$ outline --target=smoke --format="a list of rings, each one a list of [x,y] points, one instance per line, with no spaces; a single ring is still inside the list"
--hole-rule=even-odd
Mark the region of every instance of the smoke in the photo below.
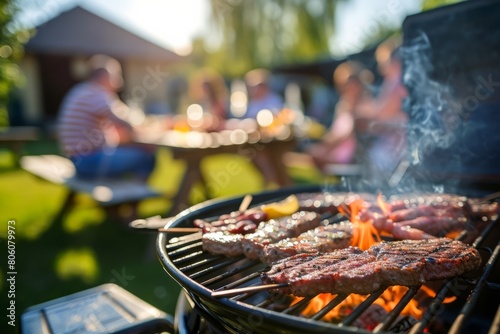
[[[407,87],[409,95],[406,106],[410,121],[407,130],[409,146],[409,160],[412,165],[421,164],[425,158],[437,149],[447,149],[456,141],[456,129],[460,122],[461,106],[448,84],[437,81],[431,76],[435,69],[432,60],[432,48],[429,40],[425,34],[421,33],[418,37],[401,47],[401,53],[404,68],[403,75],[403,83]]]

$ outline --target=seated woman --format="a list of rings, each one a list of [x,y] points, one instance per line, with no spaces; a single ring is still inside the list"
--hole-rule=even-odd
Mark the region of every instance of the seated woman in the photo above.
[[[348,164],[354,162],[357,148],[356,123],[356,115],[357,111],[366,101],[368,93],[364,85],[371,82],[373,77],[371,72],[365,69],[360,64],[350,61],[341,64],[336,69],[333,76],[334,84],[340,95],[339,100],[336,105],[333,120],[327,132],[320,142],[310,146],[307,152],[312,158],[315,164],[322,171],[327,164]]]
[[[194,77],[190,80],[189,93],[189,98],[190,102],[198,104],[202,107],[204,114],[204,123],[201,127],[203,130],[212,131],[220,130],[224,128],[224,124],[228,117],[228,111],[229,107],[228,98],[228,90],[225,82],[223,76],[216,71],[210,68],[204,68],[196,73]]]

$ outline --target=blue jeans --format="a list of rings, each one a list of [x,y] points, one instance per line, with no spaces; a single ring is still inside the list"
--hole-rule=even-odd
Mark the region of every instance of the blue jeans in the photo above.
[[[143,148],[130,146],[120,146],[112,148],[106,148],[95,151],[87,155],[82,155],[69,157],[75,166],[77,175],[83,178],[122,178],[128,176],[145,181],[154,169],[156,161],[155,153],[144,150]]]

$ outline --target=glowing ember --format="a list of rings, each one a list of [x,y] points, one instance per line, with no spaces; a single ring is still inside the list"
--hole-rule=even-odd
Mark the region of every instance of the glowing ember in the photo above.
[[[351,294],[341,302],[332,310],[325,315],[322,319],[329,322],[339,322],[346,317],[360,304],[369,296],[366,295]],[[373,302],[373,305],[379,305],[384,311],[388,313],[392,311],[407,292],[409,288],[401,286],[391,286],[384,291],[380,297]],[[311,316],[319,312],[339,295],[324,293],[318,295],[310,301],[306,307],[301,311],[302,315]],[[399,315],[406,316],[410,316],[416,319],[420,319],[423,314],[423,310],[419,307],[418,300],[412,299],[404,308]],[[292,304],[293,305],[303,299],[297,297]]]
[[[426,293],[429,297],[434,298],[436,297],[436,295],[435,291],[425,285],[421,287],[420,291]],[[456,300],[457,298],[456,296],[453,296],[444,298],[442,303],[445,304],[450,303]]]

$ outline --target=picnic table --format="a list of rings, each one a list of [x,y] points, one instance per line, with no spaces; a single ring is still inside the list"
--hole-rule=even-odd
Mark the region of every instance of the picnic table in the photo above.
[[[198,181],[202,184],[207,198],[212,198],[207,183],[200,168],[201,163],[205,158],[218,154],[235,154],[247,157],[259,170],[260,166],[257,161],[257,156],[267,161],[273,173],[278,178],[274,180],[280,186],[285,186],[293,184],[283,163],[283,157],[286,152],[292,151],[295,147],[295,140],[290,130],[270,135],[258,130],[245,130],[237,127],[236,129],[213,132],[189,131],[168,130],[162,131],[145,131],[138,134],[134,140],[138,143],[152,145],[169,149],[172,153],[174,159],[181,160],[186,163],[186,168],[177,192],[174,196],[171,214],[177,213],[187,207],[190,191]]]

